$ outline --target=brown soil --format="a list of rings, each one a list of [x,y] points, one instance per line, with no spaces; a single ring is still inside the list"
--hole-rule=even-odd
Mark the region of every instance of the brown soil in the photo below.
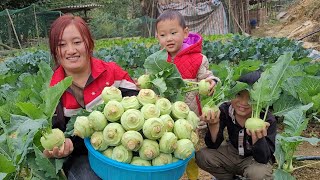
[[[264,37],[268,36],[275,37],[286,37],[292,39],[297,40],[304,37],[310,33],[314,32],[320,29],[320,0],[298,0],[296,3],[291,5],[288,9],[283,11],[284,15],[278,20],[272,21],[271,20],[265,24],[252,30],[252,36]],[[312,48],[320,51],[320,32],[319,32],[307,37],[302,40],[304,43],[304,47],[308,48]]]

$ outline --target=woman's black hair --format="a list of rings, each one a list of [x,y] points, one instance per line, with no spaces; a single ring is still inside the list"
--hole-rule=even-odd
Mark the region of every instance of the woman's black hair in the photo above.
[[[260,78],[262,71],[263,70],[257,70],[243,75],[237,80],[244,83],[246,83],[251,86],[252,85]]]

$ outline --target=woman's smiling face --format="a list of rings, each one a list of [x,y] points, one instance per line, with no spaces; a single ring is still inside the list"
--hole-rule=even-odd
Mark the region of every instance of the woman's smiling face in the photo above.
[[[58,45],[58,53],[60,65],[62,66],[67,74],[69,73],[73,73],[80,72],[84,70],[89,67],[90,67],[90,59],[86,48],[85,41],[77,28],[74,24],[69,24],[64,30],[61,36],[61,38]]]

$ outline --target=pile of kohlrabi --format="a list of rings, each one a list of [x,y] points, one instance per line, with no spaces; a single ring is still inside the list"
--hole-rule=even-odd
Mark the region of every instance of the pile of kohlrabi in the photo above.
[[[104,88],[102,96],[105,103],[102,111],[94,110],[87,116],[78,116],[74,124],[74,135],[84,138],[89,138],[94,149],[100,152],[107,157],[120,162],[143,166],[158,166],[172,163],[180,159],[187,159],[195,150],[195,146],[198,141],[198,136],[195,132],[199,119],[195,112],[191,111],[186,103],[181,101],[171,102],[167,99],[159,96],[151,89],[141,89],[137,96],[126,97],[122,97],[120,90],[112,86]]]

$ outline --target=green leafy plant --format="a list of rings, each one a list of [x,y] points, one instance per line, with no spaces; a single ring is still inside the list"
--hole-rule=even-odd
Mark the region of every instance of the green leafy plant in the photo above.
[[[313,104],[311,102],[310,104],[302,106],[297,107],[291,110],[284,114],[284,119],[283,123],[285,124],[284,129],[282,133],[277,135],[276,140],[276,147],[275,156],[277,161],[278,167],[273,174],[276,179],[282,179],[282,177],[286,177],[286,179],[294,179],[290,174],[295,170],[307,166],[307,165],[296,167],[293,166],[294,156],[295,151],[296,151],[298,146],[304,141],[308,142],[313,145],[317,145],[320,141],[320,139],[315,137],[307,138],[301,136],[302,132],[306,129],[310,118],[306,118],[306,111],[311,108]],[[320,162],[315,162],[318,163]]]
[[[149,56],[145,61],[144,66],[146,70],[146,73],[150,75],[150,81],[152,84],[151,90],[152,88],[156,93],[163,97],[169,98],[168,99],[172,102],[173,102],[179,99],[183,99],[183,93],[182,89],[185,85],[183,80],[182,79],[180,74],[175,65],[167,62],[167,54],[166,50],[161,50]]]
[[[245,128],[252,130],[260,129],[265,126],[264,123],[267,114],[266,112],[262,120],[260,117],[260,113],[264,108],[267,113],[270,106],[280,97],[281,89],[281,85],[284,79],[286,73],[287,67],[288,69],[290,63],[293,59],[292,58],[292,53],[285,53],[284,55],[280,56],[276,62],[269,68],[262,73],[260,78],[257,82],[253,84],[253,88],[249,89],[250,97],[250,101],[252,108],[252,114],[251,118],[247,119],[245,123]]]
[[[22,112],[29,117],[11,114],[9,123],[7,124],[0,118],[1,127],[4,132],[0,137],[0,159],[6,162],[6,166],[0,166],[0,172],[3,173],[3,178],[13,179],[17,179],[20,177],[36,177],[42,179],[56,179],[63,178],[61,171],[64,159],[50,159],[43,157],[42,152],[43,148],[40,144],[40,138],[42,134],[50,132],[52,125],[52,118],[59,100],[63,93],[72,83],[72,79],[70,76],[53,87],[49,87],[48,82],[40,85],[42,88],[34,98],[40,99],[36,101],[32,101],[24,102],[18,102],[17,105]],[[43,67],[50,67],[44,62],[40,63],[42,74],[49,74],[53,72],[50,68],[45,68]]]

